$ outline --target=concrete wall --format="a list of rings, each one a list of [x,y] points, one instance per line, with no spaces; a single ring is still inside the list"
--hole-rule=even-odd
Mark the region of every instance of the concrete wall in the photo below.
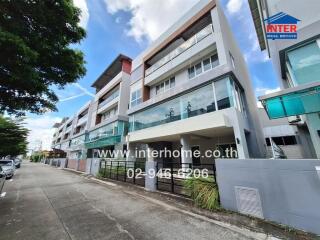
[[[217,174],[221,204],[226,209],[236,211],[240,209],[237,203],[235,187],[239,186],[248,188],[257,189],[260,195],[263,218],[317,234],[320,234],[320,210],[319,206],[320,200],[320,178],[317,173],[315,167],[320,165],[320,160],[270,160],[266,159],[244,160],[232,160],[220,159],[216,160]],[[248,204],[252,207],[255,204]]]

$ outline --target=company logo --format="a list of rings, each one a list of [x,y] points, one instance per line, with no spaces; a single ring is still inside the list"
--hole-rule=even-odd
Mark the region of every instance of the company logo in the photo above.
[[[269,39],[275,40],[276,39],[297,39],[297,24],[300,20],[282,12],[272,16],[267,19],[263,20],[266,22],[266,38]]]

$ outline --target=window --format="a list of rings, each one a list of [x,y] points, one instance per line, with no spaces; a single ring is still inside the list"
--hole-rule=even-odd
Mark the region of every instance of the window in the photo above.
[[[317,41],[314,41],[308,44],[287,52],[287,69],[290,75],[292,81],[295,86],[308,83],[319,81],[320,69],[320,47],[317,43]]]
[[[204,71],[210,70],[211,68],[210,58],[203,60],[203,63]]]
[[[118,106],[114,107],[116,108],[113,108],[106,112],[102,114],[101,119],[103,121],[104,121],[116,115],[118,110]]]
[[[272,137],[272,139],[275,144],[280,146],[295,145],[297,144],[296,136],[285,136],[281,137]],[[267,146],[271,146],[270,139],[271,138],[265,138]]]
[[[170,88],[176,87],[175,86],[175,77],[174,77],[170,79]]]
[[[141,89],[139,89],[137,90],[133,92],[132,91],[131,98],[131,107],[132,107],[136,106],[142,102],[142,96]]]
[[[189,79],[191,79],[195,77],[195,75],[194,66],[193,66],[189,68],[188,71]]]
[[[198,75],[202,73],[202,63],[201,62],[195,65],[196,76],[197,75]]]
[[[156,86],[156,95],[159,94],[160,94],[166,91],[175,86],[175,77],[171,77],[171,78],[166,80],[163,82],[162,82]]]
[[[219,65],[218,55],[216,54],[210,57],[206,58],[197,64],[188,68],[188,73],[189,79],[191,79],[215,67]]]
[[[216,82],[214,82],[214,85],[216,94],[216,98],[218,109],[219,110],[231,107],[230,95],[229,92],[228,87],[229,83],[229,79],[224,79]]]
[[[219,64],[218,55],[216,54],[212,56],[211,57],[211,62],[212,68],[214,68],[218,66]]]

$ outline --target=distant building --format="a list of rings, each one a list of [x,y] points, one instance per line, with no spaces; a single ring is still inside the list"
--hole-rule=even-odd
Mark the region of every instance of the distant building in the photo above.
[[[305,1],[295,0],[249,0],[250,7],[261,49],[262,50],[267,50],[271,58],[277,74],[280,85],[282,90],[265,96],[261,96],[260,99],[270,119],[276,119],[280,118],[287,119],[291,125],[296,125],[299,135],[309,132],[314,151],[310,151],[311,157],[320,158],[320,16],[319,12],[320,8],[320,4],[318,0],[309,0]],[[277,35],[287,37],[290,39],[270,39],[269,35],[271,30],[278,31]],[[281,28],[273,29],[267,25],[281,26]]]

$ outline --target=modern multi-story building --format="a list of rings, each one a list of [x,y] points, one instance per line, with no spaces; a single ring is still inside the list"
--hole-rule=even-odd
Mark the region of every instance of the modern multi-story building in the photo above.
[[[119,55],[92,85],[96,89],[96,93],[94,99],[86,104],[72,117],[63,119],[61,123],[55,124],[56,130],[52,144],[52,148],[61,150],[65,152],[67,157],[67,167],[85,172],[87,165],[87,158],[91,158],[97,156],[98,150],[111,150],[118,149],[122,150],[127,148],[125,138],[128,127],[128,120],[127,111],[129,103],[131,59],[123,55]]]
[[[128,57],[124,55],[119,55],[103,73],[92,85],[96,90],[96,94],[94,99],[91,104],[91,111],[92,111],[89,130],[85,143],[85,147],[88,151],[87,156],[91,158],[96,156],[98,150],[123,150],[127,148],[126,145],[125,137],[127,133],[129,119],[127,113],[129,101],[131,62],[132,60]]]
[[[267,49],[277,73],[280,85],[282,90],[265,96],[261,96],[260,99],[270,119],[284,118],[288,118],[289,123],[296,126],[300,135],[308,131],[315,151],[311,151],[312,157],[320,158],[320,17],[319,12],[320,6],[318,0],[307,0],[302,2],[298,0],[249,0],[250,7],[261,49],[262,50]],[[298,22],[297,27],[297,39],[266,40],[266,25],[270,24],[277,25],[286,25],[287,19],[294,19]]]
[[[131,152],[138,148],[144,148],[176,150],[180,149],[190,151],[199,150],[204,157],[206,150],[223,150],[231,147],[238,150],[238,158],[265,157],[264,141],[262,131],[257,113],[256,103],[250,79],[243,56],[236,43],[219,1],[201,0],[157,39],[152,45],[132,61],[132,69],[130,81],[130,108],[128,112],[130,120],[130,131],[127,138]],[[213,156],[198,158],[182,155],[180,159],[170,158],[174,160],[194,164],[213,162]]]

